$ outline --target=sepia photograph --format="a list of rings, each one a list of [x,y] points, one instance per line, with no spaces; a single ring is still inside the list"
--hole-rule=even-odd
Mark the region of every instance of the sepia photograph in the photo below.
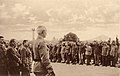
[[[0,0],[0,76],[120,76],[120,0]]]

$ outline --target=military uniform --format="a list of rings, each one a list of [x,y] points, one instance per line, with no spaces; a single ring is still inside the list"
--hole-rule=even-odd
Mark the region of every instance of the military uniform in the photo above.
[[[100,55],[101,57],[101,52],[99,44],[95,44],[94,49],[94,55],[95,65],[99,65]]]
[[[77,63],[78,49],[77,44],[76,46],[75,44],[72,48],[72,63],[75,64]]]
[[[83,44],[81,48],[81,57],[82,61],[81,59],[81,64],[84,64],[85,62],[85,58],[86,60],[85,55],[86,49],[85,51],[86,46]]]
[[[15,48],[10,46],[7,50],[8,64],[8,69],[10,76],[20,76],[20,73],[19,66],[21,63],[20,56],[18,52]]]
[[[35,75],[38,76],[46,76],[48,74],[54,74],[53,69],[50,63],[48,55],[47,46],[45,44],[43,37],[39,36],[38,37],[35,41],[34,44],[34,51],[33,49],[34,55],[34,60],[35,62],[33,68],[34,66],[33,70]]]
[[[79,44],[78,49],[79,60],[79,64],[82,65],[84,63],[83,59],[84,53],[82,49],[82,45],[80,45]]]
[[[86,46],[85,50],[86,48],[86,52],[85,53],[87,61],[87,65],[90,65],[91,57],[92,53],[92,49],[91,46]]]
[[[32,63],[32,54],[29,48],[24,46],[23,46],[21,50],[20,49],[20,53],[22,64],[21,68],[22,74],[22,76],[30,76],[31,67]]]
[[[7,59],[6,54],[6,50],[0,42],[0,76],[8,76],[7,65]]]
[[[66,48],[64,44],[61,49],[61,51],[62,63],[65,63],[65,52]]]
[[[109,52],[109,46],[106,44],[104,44],[102,48],[102,66],[107,66],[107,61],[108,61],[107,57]]]
[[[117,45],[111,45],[111,49],[110,53],[111,59],[111,66],[114,66],[115,68],[115,65],[117,62],[118,48]]]
[[[111,49],[111,45],[112,44],[108,43],[107,44],[109,47],[107,59],[107,66],[110,66],[111,64],[111,58],[110,53]]]
[[[53,57],[52,61],[55,62],[57,61],[57,46],[55,44],[52,50],[52,55]]]
[[[65,54],[66,56],[66,63],[69,64],[70,62],[71,54],[71,50],[70,46],[66,46]]]
[[[61,60],[61,45],[58,45],[57,48],[57,62],[61,62],[62,58]]]

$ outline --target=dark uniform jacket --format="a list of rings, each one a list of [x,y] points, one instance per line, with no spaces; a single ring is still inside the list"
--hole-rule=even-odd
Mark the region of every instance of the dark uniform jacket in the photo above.
[[[32,54],[29,48],[28,47],[24,47],[24,45],[20,51],[19,52],[21,57],[22,65],[23,63],[23,68],[25,68],[29,70],[31,69],[32,61]]]
[[[111,49],[110,54],[112,56],[117,57],[118,53],[118,49],[117,45],[111,45]]]
[[[34,72],[38,72],[41,73],[46,74],[52,71],[53,71],[52,67],[50,63],[48,54],[47,47],[45,44],[44,39],[42,37],[38,36],[38,37],[34,42],[34,47],[33,45],[34,51],[33,49],[34,55],[34,61],[35,61],[33,70]]]
[[[21,62],[19,57],[20,57],[19,53],[18,52],[15,48],[11,47],[10,46],[7,50],[7,54],[8,62],[9,67],[18,67],[20,63]]]
[[[78,47],[76,45],[72,47],[72,55],[76,55],[78,52]]]
[[[6,50],[4,46],[0,43],[0,76],[8,76],[7,68],[8,70],[7,66],[7,63]]]
[[[102,56],[108,56],[109,50],[109,46],[107,45],[105,46],[103,46],[102,49]]]
[[[102,49],[101,51],[100,48],[99,44],[97,44],[94,46],[94,50],[93,50],[95,55],[101,55],[101,54]]]
[[[1,44],[0,46],[0,67],[5,67],[6,65],[6,50]]]

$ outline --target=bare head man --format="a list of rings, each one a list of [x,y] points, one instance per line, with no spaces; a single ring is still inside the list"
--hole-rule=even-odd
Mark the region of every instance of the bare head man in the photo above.
[[[2,45],[4,41],[4,37],[2,36],[0,36],[0,42]]]
[[[37,33],[38,35],[43,37],[44,38],[45,38],[47,34],[47,30],[45,26],[38,26],[37,29]]]

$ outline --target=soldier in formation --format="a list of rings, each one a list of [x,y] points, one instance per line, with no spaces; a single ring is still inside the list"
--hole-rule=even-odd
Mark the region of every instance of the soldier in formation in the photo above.
[[[101,66],[99,65],[106,66],[110,66],[115,67],[117,63],[118,59],[118,48],[119,48],[117,44],[116,44],[117,42],[113,40],[111,43],[108,41],[104,41],[100,42],[96,41],[90,42],[73,42],[69,41],[58,44],[61,46],[59,46],[55,49],[59,49],[59,54],[60,55],[62,56],[56,57],[56,60],[59,60],[60,58],[62,59],[58,62],[66,63],[67,64],[71,64],[69,63],[75,64],[79,63],[81,65],[85,64],[87,65],[94,64],[96,66]],[[57,51],[56,55],[58,53]],[[56,45],[58,45],[57,43]],[[58,48],[62,48],[60,49]],[[53,54],[55,54],[54,52]]]
[[[9,43],[9,46],[7,50],[7,54],[8,62],[7,60],[8,64],[8,71],[10,75],[11,76],[20,76],[20,72],[19,67],[22,63],[20,59],[20,55],[16,49],[16,40],[15,39],[11,39]]]
[[[30,76],[30,72],[32,67],[31,68],[32,62],[32,53],[29,48],[28,45],[28,40],[24,40],[23,42],[23,46],[22,47],[19,51],[20,55],[20,59],[21,59],[23,65],[22,65],[21,69],[22,73],[21,76]]]
[[[0,36],[0,76],[8,76],[7,67],[7,63],[6,50],[4,46],[4,37],[2,36]]]
[[[30,76],[30,74],[32,67],[32,61],[34,61],[33,71],[36,76],[55,76],[55,74],[50,62],[54,62],[70,64],[77,64],[84,65],[82,64],[90,65],[94,64],[96,66],[101,66],[99,65],[106,66],[116,67],[118,62],[118,66],[119,66],[120,60],[120,46],[119,48],[120,42],[119,44],[118,40],[109,41],[105,41],[97,42],[99,41],[87,42],[80,41],[76,42],[70,41],[65,41],[55,44],[50,44],[46,45],[44,39],[46,37],[47,31],[46,33],[46,29],[44,26],[40,26],[37,28],[37,32],[38,36],[37,39],[32,43],[34,44],[30,44],[28,40],[23,40],[22,43],[16,41],[16,39],[12,39],[8,42],[5,42],[3,38],[5,37],[1,36],[0,37],[0,76]],[[50,61],[48,60],[50,59]]]

